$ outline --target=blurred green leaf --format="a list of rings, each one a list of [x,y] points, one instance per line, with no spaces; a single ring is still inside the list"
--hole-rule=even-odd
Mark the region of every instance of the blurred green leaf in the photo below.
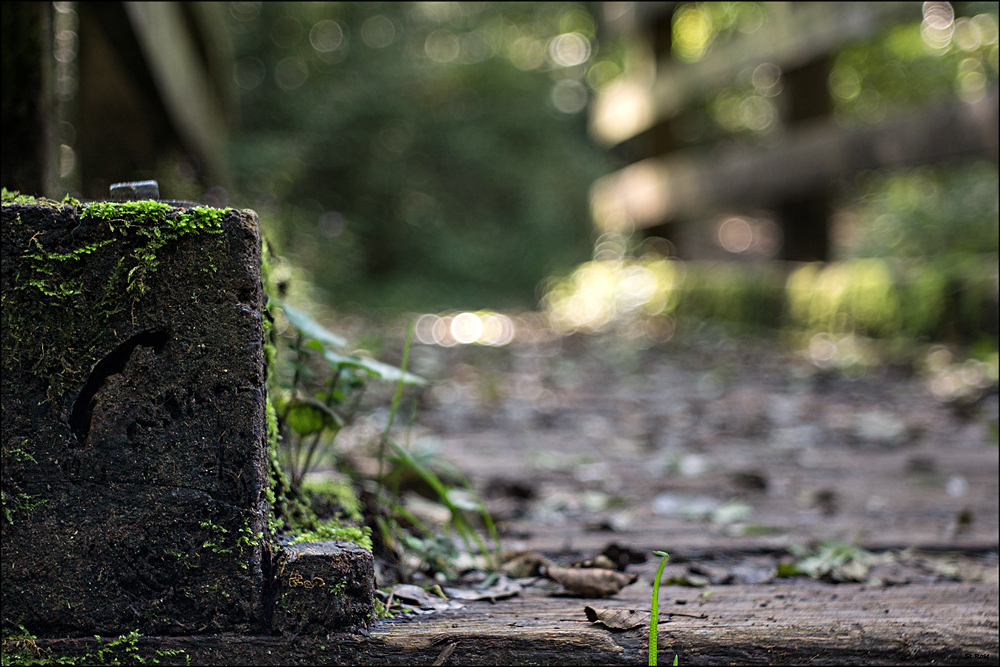
[[[291,400],[287,405],[287,414],[285,418],[287,425],[302,437],[322,431],[326,429],[335,427],[339,428],[343,426],[343,420],[331,409],[321,403],[310,398],[300,398]]]
[[[424,378],[402,370],[392,365],[363,357],[342,355],[326,350],[324,354],[325,359],[333,366],[339,368],[345,367],[359,369],[380,380],[388,382],[395,382],[401,379],[404,384],[421,386],[428,384]]]
[[[348,345],[348,341],[328,330],[306,313],[285,303],[281,300],[272,296],[269,300],[282,310],[289,323],[299,331],[306,338],[313,339],[327,345],[338,347],[344,347]]]

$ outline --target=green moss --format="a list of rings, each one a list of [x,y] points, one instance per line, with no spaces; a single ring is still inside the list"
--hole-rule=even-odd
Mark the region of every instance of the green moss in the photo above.
[[[7,489],[0,490],[0,503],[2,507],[3,519],[11,526],[19,515],[28,516],[48,501],[38,496],[16,491],[14,486],[9,493]],[[37,465],[37,461],[32,453],[28,448],[28,439],[23,439],[15,445],[4,445],[0,459],[5,470],[11,465],[29,463]]]
[[[22,195],[17,191],[12,191],[2,188],[2,204],[8,204],[31,205],[38,203],[38,199],[29,195]]]
[[[68,207],[79,217],[85,240],[74,247],[45,247],[45,235],[37,234],[28,241],[12,288],[2,295],[4,371],[13,371],[25,358],[32,359],[32,370],[49,381],[48,398],[52,399],[61,394],[67,385],[89,370],[100,356],[99,334],[110,320],[131,308],[149,291],[164,248],[190,234],[222,234],[222,218],[230,211],[203,207],[182,211],[157,201],[79,203],[70,197],[60,202],[25,196],[3,190],[4,220],[20,222],[22,210],[8,211],[8,206],[42,205],[64,212]],[[109,276],[98,290],[87,294],[84,286],[97,265]],[[213,273],[219,269],[210,253],[206,261],[206,272]],[[67,349],[75,350],[76,358],[72,363],[63,357]],[[118,254],[117,263],[107,267],[109,251]],[[81,333],[92,338],[80,340]]]
[[[19,513],[28,516],[41,506],[48,502],[48,500],[39,496],[25,493],[8,494],[5,490],[0,490],[0,493],[4,518],[8,524],[13,524],[15,518]]]
[[[351,542],[371,551],[373,547],[371,537],[371,529],[367,526],[342,525],[336,520],[329,520],[324,522],[320,522],[316,529],[304,532],[295,537],[293,544],[305,542],[327,541],[336,540]]]
[[[189,665],[191,659],[181,649],[162,649],[155,652],[157,658],[145,659],[139,653],[138,640],[142,636],[137,629],[105,642],[100,636],[95,635],[98,645],[95,651],[91,651],[79,656],[54,655],[50,649],[43,649],[37,645],[35,636],[22,626],[18,626],[17,631],[4,631],[2,654],[2,667],[10,665],[111,665],[159,663],[158,657],[173,657],[184,655]]]
[[[310,501],[310,505],[322,514],[325,507],[333,505],[335,513],[355,522],[363,522],[361,502],[351,485],[347,482],[330,479],[320,481],[310,480],[303,480],[301,491]]]

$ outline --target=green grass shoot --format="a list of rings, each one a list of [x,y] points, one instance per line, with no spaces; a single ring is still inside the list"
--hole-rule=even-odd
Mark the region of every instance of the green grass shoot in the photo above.
[[[651,667],[657,665],[657,640],[658,618],[658,598],[660,581],[665,566],[669,557],[669,553],[662,551],[653,551],[654,555],[660,556],[661,560],[657,570],[653,584],[651,607],[648,652],[648,663]],[[674,666],[678,665],[678,657],[676,654],[673,663]]]

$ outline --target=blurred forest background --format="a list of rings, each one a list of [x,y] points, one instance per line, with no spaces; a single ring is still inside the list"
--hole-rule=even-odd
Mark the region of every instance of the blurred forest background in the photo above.
[[[875,3],[837,8],[837,3],[475,3],[56,3],[4,4],[4,187],[104,199],[109,182],[157,177],[163,197],[254,208],[294,284],[308,285],[314,299],[339,312],[380,313],[543,309],[557,331],[639,327],[652,342],[668,338],[684,315],[727,319],[746,324],[883,335],[951,335],[940,320],[949,309],[968,313],[961,334],[995,336],[998,188],[996,134],[998,35],[996,3]],[[40,155],[35,176],[21,174],[32,153]],[[30,50],[41,44],[45,57],[33,64]],[[841,261],[828,267],[795,263]]]
[[[299,4],[233,5],[230,17],[239,56],[234,71],[239,90],[244,133],[232,146],[234,178],[253,206],[276,221],[277,245],[305,267],[339,307],[366,305],[415,309],[532,307],[538,280],[554,271],[564,271],[589,257],[591,245],[587,190],[593,180],[607,171],[610,160],[587,140],[583,81],[597,24],[583,6],[568,3],[492,5],[481,3],[404,4]],[[578,50],[557,64],[545,51],[546,44],[563,33],[583,36]]]

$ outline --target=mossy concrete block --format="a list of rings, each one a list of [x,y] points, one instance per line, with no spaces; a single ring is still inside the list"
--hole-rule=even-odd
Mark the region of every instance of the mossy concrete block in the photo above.
[[[274,607],[273,630],[286,636],[305,635],[325,635],[332,632],[364,627],[372,623],[374,611],[374,560],[371,552],[355,544],[341,541],[299,543],[284,547],[278,552],[277,565],[278,586]]]
[[[259,224],[253,211],[175,208],[155,201],[62,205],[40,200],[2,205],[2,453],[2,616],[4,627],[21,624],[38,636],[114,635],[136,629],[145,634],[184,634],[208,632],[257,632],[267,627],[262,595],[269,556],[265,542],[268,480],[263,308]]]

